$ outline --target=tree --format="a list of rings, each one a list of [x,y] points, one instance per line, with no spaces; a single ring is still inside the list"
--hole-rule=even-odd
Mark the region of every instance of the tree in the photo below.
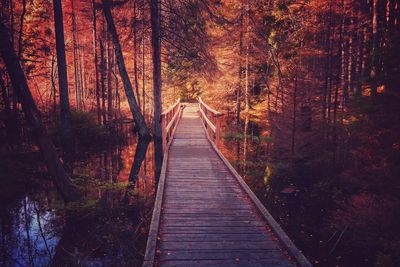
[[[55,27],[56,40],[57,60],[58,70],[59,84],[60,106],[60,121],[61,131],[64,137],[69,137],[71,134],[71,116],[70,109],[68,88],[67,73],[65,50],[64,33],[63,18],[62,5],[61,0],[53,0],[54,13]]]
[[[162,129],[161,121],[162,105],[161,92],[162,88],[161,71],[161,57],[160,34],[160,17],[158,5],[158,0],[150,0],[151,20],[151,27],[152,31],[151,38],[152,49],[153,71],[153,82],[154,104],[154,136],[155,158],[155,176],[157,180],[161,172],[162,160],[163,162]]]
[[[110,7],[110,0],[103,0],[103,10],[107,23],[109,32],[112,38],[118,66],[128,101],[130,109],[134,119],[136,126],[138,130],[139,137],[144,140],[149,140],[150,136],[146,123],[138,105],[134,94],[132,85],[127,72],[118,35],[112,15]]]
[[[15,91],[17,94],[21,103],[26,118],[32,129],[33,133],[42,153],[49,172],[51,173],[58,189],[66,201],[71,201],[79,199],[79,194],[77,190],[74,186],[63,168],[58,156],[52,143],[42,122],[40,113],[36,105],[28,86],[28,83],[12,44],[10,35],[6,27],[3,22],[0,22],[0,36],[2,36],[0,43],[1,54]]]

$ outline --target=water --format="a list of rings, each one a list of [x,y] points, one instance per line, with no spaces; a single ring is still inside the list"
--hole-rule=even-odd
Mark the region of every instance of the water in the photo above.
[[[39,153],[26,153],[14,155],[0,166],[9,166],[6,171],[11,179],[2,179],[4,169],[0,169],[0,266],[140,266],[142,262],[154,198],[153,157],[153,147],[150,145],[135,185],[135,189],[126,198],[126,192],[137,141],[129,126],[122,130],[124,136],[123,143],[94,150],[77,150],[75,154],[65,165],[85,194],[84,200],[78,205],[65,205],[37,158]],[[279,150],[279,139],[271,137],[271,127],[265,123],[266,119],[253,116],[243,120],[239,131],[233,123],[234,119],[228,117],[223,124],[223,145],[221,150],[272,214],[294,242],[316,266],[373,266],[376,251],[372,248],[365,249],[359,236],[350,236],[348,229],[335,227],[332,222],[338,219],[338,205],[333,201],[340,192],[336,192],[322,182],[308,179],[315,170],[308,166],[306,160],[294,162],[282,156]],[[33,146],[26,145],[25,150],[34,150]]]
[[[155,183],[153,176],[153,147],[150,145],[133,190],[128,195],[126,191],[136,148],[136,137],[130,133],[131,127],[124,130],[124,143],[90,151],[76,151],[65,164],[72,177],[84,192],[84,197],[81,203],[65,205],[49,177],[45,173],[40,161],[35,160],[38,155],[27,158],[24,154],[21,158],[21,169],[17,171],[18,175],[12,175],[11,180],[1,183],[0,196],[0,266],[140,266],[143,258],[153,203]],[[13,165],[18,164],[19,160],[14,160]]]

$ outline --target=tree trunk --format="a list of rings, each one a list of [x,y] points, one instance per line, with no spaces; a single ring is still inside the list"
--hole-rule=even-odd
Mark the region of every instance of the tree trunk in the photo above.
[[[86,86],[85,71],[85,60],[83,48],[78,47],[78,58],[80,58],[80,62],[79,66],[80,70],[80,82],[81,86],[80,95],[80,100],[81,110],[85,111],[85,90]]]
[[[364,33],[363,16],[363,12],[365,8],[364,6],[365,6],[364,2],[359,3],[359,8],[357,16],[358,32],[358,45],[356,61],[356,69],[355,73],[356,77],[356,82],[355,93],[356,97],[361,97],[362,95],[362,85],[364,74]]]
[[[80,197],[78,192],[71,182],[68,176],[63,168],[58,156],[52,143],[42,122],[40,113],[36,105],[29,89],[26,77],[19,62],[11,42],[11,38],[4,24],[0,22],[0,34],[3,38],[0,39],[0,50],[7,70],[14,88],[21,102],[24,113],[28,122],[32,128],[33,134],[38,143],[40,149],[42,153],[49,172],[52,174],[57,187],[65,200],[70,201],[76,200]]]
[[[297,74],[296,74],[294,82],[293,102],[292,121],[292,129],[291,148],[291,152],[293,156],[295,151],[295,147],[296,125],[296,120],[297,102],[297,88],[298,84],[297,78]]]
[[[54,6],[55,31],[56,39],[57,60],[58,68],[59,85],[60,107],[60,122],[62,135],[65,137],[69,137],[71,134],[71,117],[69,99],[68,84],[67,77],[67,71],[65,51],[64,35],[63,18],[62,7],[61,0],[53,0]]]
[[[144,119],[137,104],[136,99],[134,95],[132,85],[129,78],[125,65],[121,48],[120,42],[118,36],[112,16],[109,0],[103,0],[103,11],[106,18],[109,31],[111,35],[114,46],[115,52],[117,58],[117,62],[120,74],[128,101],[130,109],[137,127],[139,136],[144,139],[149,139],[150,135]]]
[[[350,36],[349,42],[348,45],[349,45],[348,50],[347,69],[347,73],[348,87],[347,95],[345,95],[345,103],[347,104],[349,100],[349,93],[354,91],[353,72],[353,44],[354,46],[353,40],[353,36]]]
[[[341,3],[342,12],[341,16],[340,43],[340,52],[341,50],[340,57],[341,61],[340,72],[341,86],[343,97],[343,104],[346,105],[349,96],[348,93],[348,88],[347,59],[348,58],[347,49],[348,45],[346,35],[345,37],[346,29],[346,19],[345,21],[346,12],[344,0],[342,0]]]
[[[146,116],[146,103],[145,86],[146,81],[145,72],[145,24],[143,20],[142,37],[142,110],[143,116]],[[144,5],[144,2],[143,3]],[[144,18],[143,19],[144,21]]]
[[[100,94],[99,81],[98,68],[97,43],[97,23],[96,10],[95,6],[96,4],[95,0],[92,0],[93,18],[93,49],[94,59],[95,79],[95,84],[96,100],[97,116],[98,124],[101,124],[101,120],[100,101]]]
[[[56,97],[57,93],[56,86],[56,78],[57,74],[55,70],[55,66],[56,62],[54,58],[54,56],[52,56],[51,59],[51,75],[52,93],[53,109],[53,113],[56,114],[57,106]]]
[[[105,125],[107,121],[106,114],[106,87],[105,83],[106,75],[105,71],[106,72],[105,68],[106,68],[104,43],[106,38],[105,37],[104,21],[103,19],[103,24],[100,45],[100,63],[101,93],[101,110],[103,125]]]
[[[246,51],[245,68],[245,112],[247,113],[249,112],[250,104],[250,98],[249,93],[250,95],[249,88],[249,46],[247,43],[246,47]]]
[[[112,86],[111,75],[113,62],[112,61],[112,57],[110,49],[109,34],[107,36],[107,43],[106,41],[107,47],[107,93],[107,113],[108,121],[111,121],[113,116],[112,101]]]
[[[379,9],[379,5],[378,0],[373,0],[373,6],[372,10],[373,14],[372,21],[372,33],[371,64],[370,76],[371,84],[371,96],[374,97],[377,95],[377,76],[378,54],[378,20],[377,20]]]
[[[74,4],[74,0],[71,0],[71,12],[72,24],[73,54],[74,75],[75,94],[76,110],[79,111],[80,109],[80,90],[81,84],[80,86],[79,69],[79,61],[78,50],[77,29],[75,11]]]
[[[135,88],[137,100],[139,107],[141,106],[139,90],[138,75],[138,70],[137,43],[137,24],[136,26],[137,20],[137,13],[136,0],[133,0],[133,26],[133,33],[134,57],[134,76]]]
[[[240,25],[239,46],[239,56],[238,77],[238,82],[236,96],[236,124],[238,128],[240,124],[241,101],[242,85],[243,68],[242,65],[242,57],[241,59],[243,52],[243,22],[244,18],[243,5],[243,0],[240,0]]]
[[[162,129],[161,120],[162,106],[161,89],[162,91],[161,68],[161,59],[160,20],[159,9],[157,0],[150,0],[151,18],[151,26],[152,32],[151,37],[152,47],[153,69],[153,83],[154,105],[154,137],[155,159],[155,176],[157,180],[161,172],[162,160],[163,162]]]
[[[21,56],[23,52],[23,30],[24,20],[26,12],[26,0],[22,0],[22,13],[20,19],[20,25],[18,41],[18,58],[21,58]]]
[[[245,117],[243,135],[243,177],[246,177],[247,175],[247,163],[248,145],[248,135],[249,117],[249,113],[245,113]]]
[[[249,0],[247,0],[246,3],[246,27],[245,31],[246,35],[245,42],[246,40],[245,69],[245,112],[248,113],[249,111],[250,105],[250,101],[249,82],[249,49],[250,43],[249,45],[250,39],[248,35],[249,34],[250,12]]]
[[[332,60],[331,53],[332,44],[331,46],[332,40],[331,41],[332,31],[332,4],[330,0],[329,5],[329,19],[327,32],[326,47],[325,71],[325,84],[323,89],[322,102],[322,137],[324,141],[325,142],[326,141],[326,135],[328,126],[327,119],[327,104],[328,97],[329,86],[331,78],[331,68]],[[325,149],[326,143],[324,143],[324,147]]]

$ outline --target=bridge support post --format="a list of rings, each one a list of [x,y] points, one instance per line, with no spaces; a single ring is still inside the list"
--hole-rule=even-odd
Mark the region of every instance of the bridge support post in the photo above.
[[[162,142],[163,154],[166,150],[167,148],[167,144],[166,127],[166,118],[165,114],[162,114],[161,117],[162,134]]]
[[[216,118],[215,123],[216,121],[216,129],[215,133],[216,137],[215,142],[217,147],[219,148],[220,146],[220,120],[221,116],[217,115]]]

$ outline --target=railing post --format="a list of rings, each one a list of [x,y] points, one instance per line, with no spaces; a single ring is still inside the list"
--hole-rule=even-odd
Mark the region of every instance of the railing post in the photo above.
[[[167,135],[166,130],[166,118],[165,114],[162,114],[161,117],[162,136],[162,142],[163,152],[165,152],[167,148],[167,138],[166,133]]]
[[[222,116],[216,115],[216,128],[215,126],[216,130],[215,133],[216,137],[216,141],[215,142],[217,147],[219,148],[220,146],[220,117]]]

